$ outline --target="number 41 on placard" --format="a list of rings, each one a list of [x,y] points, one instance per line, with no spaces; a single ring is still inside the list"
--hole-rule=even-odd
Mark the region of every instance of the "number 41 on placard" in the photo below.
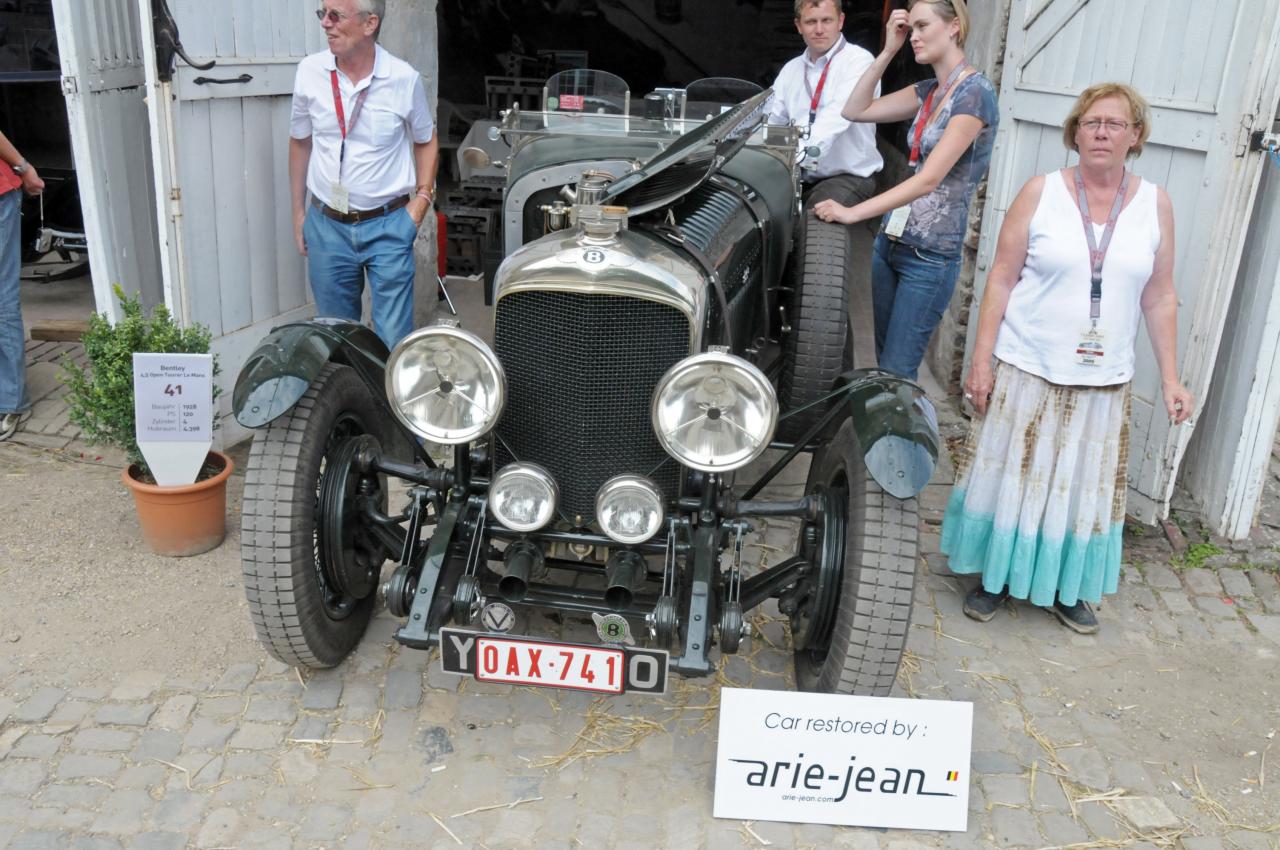
[[[163,393],[170,396],[182,395],[182,384],[166,384]]]

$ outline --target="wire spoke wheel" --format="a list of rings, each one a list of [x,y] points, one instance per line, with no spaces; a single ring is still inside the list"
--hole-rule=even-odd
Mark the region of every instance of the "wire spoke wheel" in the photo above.
[[[796,653],[797,676],[802,665],[814,678],[818,675],[828,656],[839,600],[845,561],[844,556],[847,531],[847,482],[835,481],[832,486],[820,488],[822,506],[820,519],[805,529],[806,555],[815,568],[806,580],[809,592],[792,617],[791,627]]]
[[[326,443],[326,451],[317,490],[315,548],[316,572],[326,612],[333,619],[342,619],[350,615],[359,601],[375,590],[381,567],[390,553],[372,530],[366,517],[366,508],[372,508],[385,515],[388,496],[380,476],[363,474],[355,467],[357,457],[361,452],[379,453],[379,446],[375,437],[361,432],[361,425],[353,415],[339,418]]]
[[[328,363],[294,407],[256,433],[246,470],[241,551],[246,596],[257,635],[269,653],[286,664],[317,668],[335,666],[356,646],[372,615],[378,574],[386,554],[362,521],[364,505],[386,508],[385,484],[376,476],[364,476],[352,467],[356,451],[374,441],[365,418],[375,407],[371,392],[350,367]]]
[[[910,624],[918,544],[918,519],[915,499],[900,500],[883,491],[867,473],[852,422],[846,417],[831,440],[817,452],[811,465],[806,491],[822,494],[824,504],[819,521],[805,528],[802,549],[813,565],[808,592],[800,601],[791,623],[797,686],[800,690],[878,696],[888,696],[894,684]]]

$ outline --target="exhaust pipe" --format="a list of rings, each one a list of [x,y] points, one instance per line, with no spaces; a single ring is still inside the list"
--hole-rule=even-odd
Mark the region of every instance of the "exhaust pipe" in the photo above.
[[[634,596],[634,591],[644,580],[647,574],[647,568],[643,557],[634,551],[622,550],[612,555],[606,565],[606,588],[604,596],[606,605],[614,611],[621,611],[631,606]]]
[[[507,602],[521,602],[527,595],[530,576],[538,567],[542,560],[542,552],[534,544],[517,542],[507,547],[504,558],[506,573],[499,581],[498,586],[499,595]]]

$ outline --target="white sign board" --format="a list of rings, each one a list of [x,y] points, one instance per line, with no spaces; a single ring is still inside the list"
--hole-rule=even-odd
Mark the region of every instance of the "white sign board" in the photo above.
[[[212,444],[213,419],[212,382],[212,354],[172,354],[134,353],[133,358],[136,438],[158,485],[186,485],[194,482]]]
[[[714,816],[724,818],[933,830],[966,831],[967,823],[973,703],[734,689],[721,690],[719,737],[716,765]]]

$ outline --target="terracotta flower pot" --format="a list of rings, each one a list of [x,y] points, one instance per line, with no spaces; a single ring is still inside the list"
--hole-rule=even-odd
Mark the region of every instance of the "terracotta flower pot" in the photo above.
[[[121,480],[132,491],[144,540],[155,553],[168,556],[187,556],[199,554],[217,547],[225,537],[226,483],[233,469],[232,459],[221,452],[210,451],[206,463],[221,464],[222,470],[212,477],[189,485],[165,486],[144,483],[136,479],[138,468],[135,464],[122,471]]]

